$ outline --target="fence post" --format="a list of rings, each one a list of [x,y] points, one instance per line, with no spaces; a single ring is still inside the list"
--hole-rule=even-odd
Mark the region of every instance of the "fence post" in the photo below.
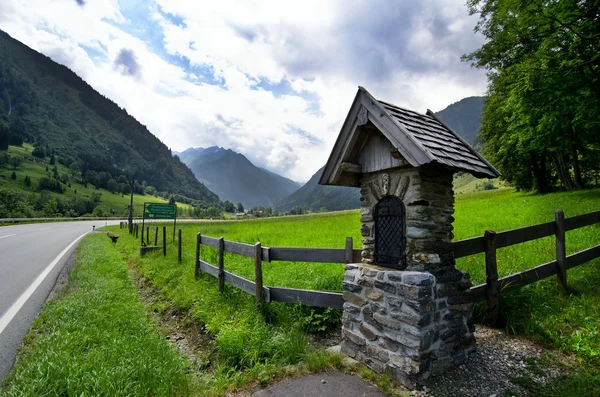
[[[352,262],[353,260],[353,241],[352,237],[348,237],[346,238],[345,255],[345,263],[347,264]]]
[[[558,282],[564,292],[568,294],[566,261],[566,237],[564,221],[564,211],[558,208],[555,212],[555,224],[556,246],[557,274]]]
[[[500,288],[498,280],[497,262],[496,255],[496,233],[491,230],[486,230],[484,234],[485,257],[486,271],[486,285],[487,315],[487,320],[490,325],[497,325],[500,313]]]
[[[222,293],[224,289],[225,280],[224,279],[225,274],[224,273],[224,239],[222,236],[218,241],[218,285],[219,293]]]
[[[154,246],[157,246],[158,242],[158,236],[159,230],[158,225],[155,230],[155,233]]]
[[[166,226],[163,226],[163,256],[166,256],[167,247],[166,242]]]
[[[257,242],[254,247],[255,265],[255,292],[257,309],[259,313],[263,313],[264,307],[264,293],[263,288],[262,265],[262,247],[260,242]]]
[[[182,261],[182,231],[183,230],[179,229],[178,234],[178,263],[181,263]]]
[[[138,238],[139,232],[139,226],[140,225],[136,224],[135,229],[135,237]]]
[[[199,260],[200,262],[200,253],[201,237],[201,233],[197,233],[196,244],[196,250],[195,265],[195,269],[194,276],[196,280],[199,278],[200,265]]]
[[[150,243],[149,226],[148,227],[147,225],[146,232],[146,241],[149,246]],[[142,233],[143,235],[143,231],[142,229]]]

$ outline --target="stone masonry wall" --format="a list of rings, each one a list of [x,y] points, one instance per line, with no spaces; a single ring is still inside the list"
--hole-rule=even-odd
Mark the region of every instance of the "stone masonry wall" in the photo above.
[[[465,298],[464,290],[471,286],[468,275],[456,269],[451,245],[454,197],[452,187],[452,173],[442,169],[422,167],[417,169],[398,169],[363,176],[361,187],[361,233],[363,237],[362,263],[347,265],[343,286],[345,300],[342,333],[342,351],[380,372],[390,370],[396,379],[409,386],[424,382],[430,377],[466,360],[475,347],[473,334],[472,305]],[[402,265],[403,271],[376,266],[373,209],[378,200],[387,195],[395,195],[404,202],[406,209],[406,257]]]

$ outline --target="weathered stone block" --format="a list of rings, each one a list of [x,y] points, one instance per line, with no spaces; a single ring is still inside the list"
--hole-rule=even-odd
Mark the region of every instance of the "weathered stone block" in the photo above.
[[[401,330],[404,324],[402,322],[395,320],[388,316],[380,314],[381,313],[374,313],[373,316],[374,320],[378,323],[387,328],[397,330]]]
[[[428,314],[422,315],[413,315],[407,314],[403,312],[399,312],[390,312],[390,316],[394,319],[405,323],[414,326],[420,327],[424,327],[432,323],[432,315]]]
[[[393,283],[384,281],[376,280],[375,279],[374,286],[374,287],[379,289],[385,292],[392,294],[396,293],[396,285]]]
[[[398,351],[401,347],[402,345],[386,336],[380,336],[378,339],[378,344],[383,348],[389,351],[394,352]]]
[[[435,277],[429,273],[413,272],[405,272],[402,277],[402,280],[404,284],[416,286],[427,286],[435,284]]]
[[[343,329],[342,332],[342,337],[343,339],[347,339],[349,340],[358,346],[362,346],[366,345],[366,342],[364,338],[347,329]]]
[[[370,288],[367,288],[365,291],[365,297],[370,300],[375,301],[379,301],[383,298],[383,294]]]
[[[367,324],[365,323],[364,323],[360,325],[359,330],[364,337],[368,340],[370,341],[374,341],[378,336],[378,331]]]
[[[357,317],[361,314],[361,310],[359,307],[355,306],[349,302],[344,302],[343,308],[344,312],[345,312],[353,316]]]
[[[375,345],[368,345],[365,350],[365,353],[372,357],[375,357],[383,362],[387,362],[389,359],[389,352],[388,352],[381,348]]]
[[[348,291],[344,291],[343,293],[343,297],[345,301],[349,302],[352,304],[360,307],[366,304],[366,300],[360,296],[359,296],[354,293]]]
[[[347,281],[343,281],[342,283],[342,287],[344,291],[346,291],[357,294],[360,294],[363,288],[361,287],[363,286],[357,285],[355,284]]]
[[[393,271],[395,272],[386,272],[387,278],[389,281],[396,282],[402,282],[404,272],[399,272]]]

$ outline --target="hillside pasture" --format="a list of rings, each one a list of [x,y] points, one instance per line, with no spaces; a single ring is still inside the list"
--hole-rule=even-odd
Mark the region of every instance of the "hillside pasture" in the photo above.
[[[10,166],[0,167],[0,187],[14,190],[21,193],[40,193],[37,189],[38,183],[41,178],[50,177],[54,166],[49,164],[49,158],[45,158],[44,163],[26,160],[32,157],[33,146],[24,142],[23,146],[9,146],[8,155],[22,159],[15,171]],[[66,190],[62,193],[46,191],[51,197],[62,200],[83,199],[91,199],[93,193],[101,194],[99,206],[103,213],[110,217],[111,209],[115,216],[127,216],[131,196],[118,193],[112,193],[105,189],[97,189],[92,184],[85,185],[75,182],[71,175],[69,168],[57,162],[56,166],[59,174],[70,175],[70,186],[64,186]],[[134,216],[141,216],[144,202],[166,203],[169,201],[159,197],[134,194]],[[192,209],[189,204],[177,203],[179,209]],[[24,182],[25,176],[29,176],[31,180],[31,186],[26,186]],[[16,180],[9,178],[14,171],[16,175]]]

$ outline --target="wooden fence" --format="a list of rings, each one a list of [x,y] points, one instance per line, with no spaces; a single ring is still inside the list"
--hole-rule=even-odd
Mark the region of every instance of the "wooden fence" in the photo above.
[[[345,249],[286,248],[273,248],[262,247],[260,242],[253,245],[229,241],[223,239],[203,236],[198,232],[196,244],[196,257],[195,278],[199,276],[200,270],[217,278],[219,290],[222,293],[225,282],[242,290],[255,295],[258,309],[262,310],[264,303],[274,301],[293,303],[299,303],[308,306],[342,309],[344,301],[341,293],[326,292],[278,287],[263,286],[262,267],[262,262],[285,261],[317,262],[326,263],[343,263],[360,262],[361,256],[361,250],[354,250],[352,238],[348,236]],[[224,267],[224,255],[225,251],[254,259],[255,269],[255,283],[226,271]],[[214,266],[201,259],[201,245],[217,248],[218,266]]]
[[[600,245],[566,256],[565,232],[579,228],[600,223],[600,211],[565,219],[563,210],[555,210],[555,221],[498,233],[488,230],[480,237],[453,242],[454,255],[456,259],[485,252],[486,283],[471,287],[467,294],[472,302],[486,300],[488,307],[488,322],[495,325],[499,318],[499,305],[501,292],[508,292],[556,274],[562,288],[567,292],[567,270],[591,260],[600,257]],[[203,271],[217,278],[220,293],[227,283],[256,296],[257,306],[260,310],[265,302],[277,301],[291,303],[300,303],[308,306],[342,308],[344,301],[341,293],[262,286],[262,262],[287,261],[334,263],[356,263],[361,261],[361,250],[353,249],[352,237],[346,237],[346,249],[285,248],[262,247],[260,241],[254,245],[228,241],[223,239],[203,236],[198,232],[196,244],[195,278]],[[496,256],[497,249],[553,235],[556,237],[556,260],[498,279]],[[226,271],[224,267],[224,252],[232,253],[253,258],[255,263],[255,283]],[[201,260],[201,245],[217,248],[218,254],[218,267]]]
[[[486,282],[470,288],[469,295],[472,301],[487,300],[487,319],[490,324],[497,324],[499,317],[500,294],[525,286],[556,274],[559,284],[565,292],[569,292],[567,281],[567,270],[596,258],[600,257],[600,244],[585,250],[567,256],[565,235],[568,231],[600,223],[600,211],[590,213],[565,219],[563,211],[559,209],[555,211],[555,221],[497,233],[490,230],[485,231],[484,236],[453,242],[454,253],[455,259],[485,252]],[[550,236],[555,236],[556,244],[556,259],[527,270],[498,279],[496,255],[498,249]]]

